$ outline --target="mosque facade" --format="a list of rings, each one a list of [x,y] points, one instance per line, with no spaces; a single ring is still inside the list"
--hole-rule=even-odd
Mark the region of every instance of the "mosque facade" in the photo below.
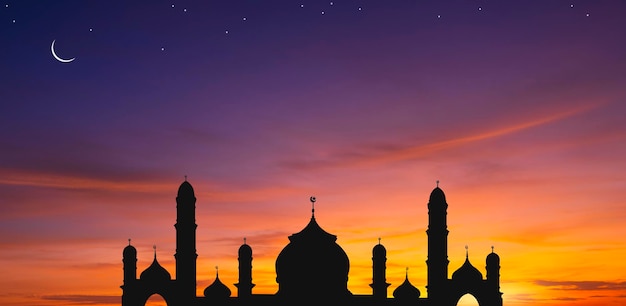
[[[176,199],[177,204],[175,268],[175,278],[158,263],[155,252],[153,263],[137,277],[137,250],[130,244],[123,249],[123,267],[122,306],[144,306],[150,296],[157,294],[163,297],[168,306],[203,306],[215,305],[252,306],[313,305],[326,303],[334,305],[377,306],[390,305],[439,306],[455,306],[461,297],[467,294],[474,296],[480,306],[502,306],[503,302],[500,290],[500,257],[493,251],[486,256],[486,277],[470,263],[467,251],[464,264],[449,277],[447,247],[447,204],[444,192],[438,186],[431,192],[428,204],[428,226],[426,233],[428,238],[427,271],[427,291],[425,296],[409,282],[408,273],[403,283],[394,288],[391,297],[387,296],[390,284],[386,282],[386,248],[379,242],[372,250],[372,294],[352,294],[347,286],[350,264],[348,256],[336,241],[337,237],[322,229],[315,218],[314,211],[308,224],[299,232],[289,236],[289,242],[278,255],[275,265],[278,290],[275,294],[253,294],[252,269],[252,249],[245,241],[238,251],[239,273],[236,297],[217,275],[214,282],[204,289],[204,296],[196,296],[196,232],[195,209],[196,199],[192,185],[185,180],[179,187]]]

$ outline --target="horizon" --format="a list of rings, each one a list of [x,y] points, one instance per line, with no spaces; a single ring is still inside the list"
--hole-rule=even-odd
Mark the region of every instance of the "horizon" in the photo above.
[[[404,280],[407,266],[410,282],[426,296],[427,198],[438,183],[448,199],[448,277],[464,263],[467,244],[470,262],[485,276],[485,258],[493,248],[501,259],[501,292],[506,306],[622,305],[626,298],[626,245],[623,221],[626,216],[626,123],[623,119],[626,108],[626,3],[619,1],[536,1],[493,3],[484,0],[427,2],[402,0],[272,1],[264,4],[253,0],[141,2],[63,0],[52,3],[26,0],[0,3],[0,102],[0,258],[5,270],[0,286],[0,303],[10,306],[121,305],[122,251],[130,238],[138,253],[138,274],[152,263],[154,244],[159,262],[174,276],[176,190],[187,178],[196,191],[198,295],[215,279],[215,266],[219,266],[219,277],[236,295],[237,250],[245,238],[253,250],[253,293],[276,293],[274,263],[288,236],[303,229],[311,215],[310,196],[316,196],[315,217],[322,229],[334,235],[351,260],[348,288],[355,294],[371,294],[371,253],[379,238],[387,249],[388,295]]]

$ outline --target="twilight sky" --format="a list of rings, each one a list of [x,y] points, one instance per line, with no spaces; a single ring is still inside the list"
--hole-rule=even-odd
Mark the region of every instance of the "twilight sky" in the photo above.
[[[403,280],[407,266],[411,282],[425,294],[427,200],[438,179],[448,199],[450,274],[463,264],[467,244],[470,261],[484,274],[485,257],[493,246],[501,258],[501,286],[505,305],[623,305],[626,301],[626,175],[626,3],[622,1],[517,1],[321,0],[135,1],[2,1],[0,8],[0,261],[0,305],[120,305],[122,277],[122,250],[130,237],[139,254],[138,273],[151,264],[154,244],[159,261],[174,276],[176,190],[186,174],[197,194],[198,295],[215,279],[214,266],[219,266],[220,279],[236,293],[237,251],[245,236],[254,253],[253,270],[254,293],[276,292],[274,261],[290,234],[300,231],[310,219],[309,195],[317,196],[316,217],[323,229],[336,235],[351,261],[349,288],[353,293],[371,294],[371,250],[380,237],[387,250],[387,278],[391,293]],[[65,64],[54,59],[50,46],[54,39],[57,56],[74,61]]]

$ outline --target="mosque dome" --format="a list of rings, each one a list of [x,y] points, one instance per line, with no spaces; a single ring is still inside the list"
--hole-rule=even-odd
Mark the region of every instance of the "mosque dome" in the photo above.
[[[295,297],[300,296],[331,297],[340,297],[352,295],[347,288],[349,261],[347,254],[336,242],[337,237],[323,230],[312,215],[310,222],[303,230],[288,237],[290,242],[278,255],[275,266],[277,276],[276,280],[279,285],[278,295]]]
[[[195,197],[194,190],[191,184],[186,180],[180,185],[177,195],[179,197],[191,198]]]
[[[465,282],[472,282],[481,281],[483,278],[481,272],[470,263],[468,258],[466,255],[466,259],[463,265],[452,274],[452,279],[455,280]]]
[[[442,189],[437,186],[431,193],[430,195],[429,202],[432,203],[446,203],[446,200],[445,195]]]
[[[488,254],[486,258],[486,265],[489,266],[499,266],[500,260],[499,256],[495,253],[492,250],[492,253]]]
[[[404,281],[401,285],[400,285],[393,291],[393,295],[395,299],[404,300],[414,300],[419,298],[421,293],[420,293],[419,289],[412,285],[408,279],[408,272],[407,274]]]
[[[156,252],[154,258],[154,259],[151,265],[141,273],[140,278],[141,280],[154,281],[160,282],[161,281],[171,281],[171,276],[169,272],[159,264],[156,257]]]
[[[231,296],[231,290],[224,284],[220,281],[219,276],[216,272],[216,278],[214,282],[210,285],[205,288],[204,293],[205,297],[209,298],[218,299],[225,299]]]
[[[374,247],[372,251],[373,257],[377,258],[380,257],[386,257],[386,248],[380,243],[375,246]]]
[[[252,255],[252,250],[250,246],[248,244],[244,243],[245,244],[241,245],[238,251],[239,258],[240,257],[251,257]]]
[[[131,245],[130,246],[130,241],[129,244],[129,245],[124,248],[123,253],[123,258],[136,258],[137,256],[137,252],[136,248]]]

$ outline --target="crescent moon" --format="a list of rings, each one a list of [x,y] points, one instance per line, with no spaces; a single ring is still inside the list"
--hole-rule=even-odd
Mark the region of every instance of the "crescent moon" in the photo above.
[[[54,58],[60,62],[65,63],[69,63],[76,59],[74,58],[68,59],[64,59],[58,56],[55,51],[54,48],[55,40],[53,40],[51,46],[51,51]]]

